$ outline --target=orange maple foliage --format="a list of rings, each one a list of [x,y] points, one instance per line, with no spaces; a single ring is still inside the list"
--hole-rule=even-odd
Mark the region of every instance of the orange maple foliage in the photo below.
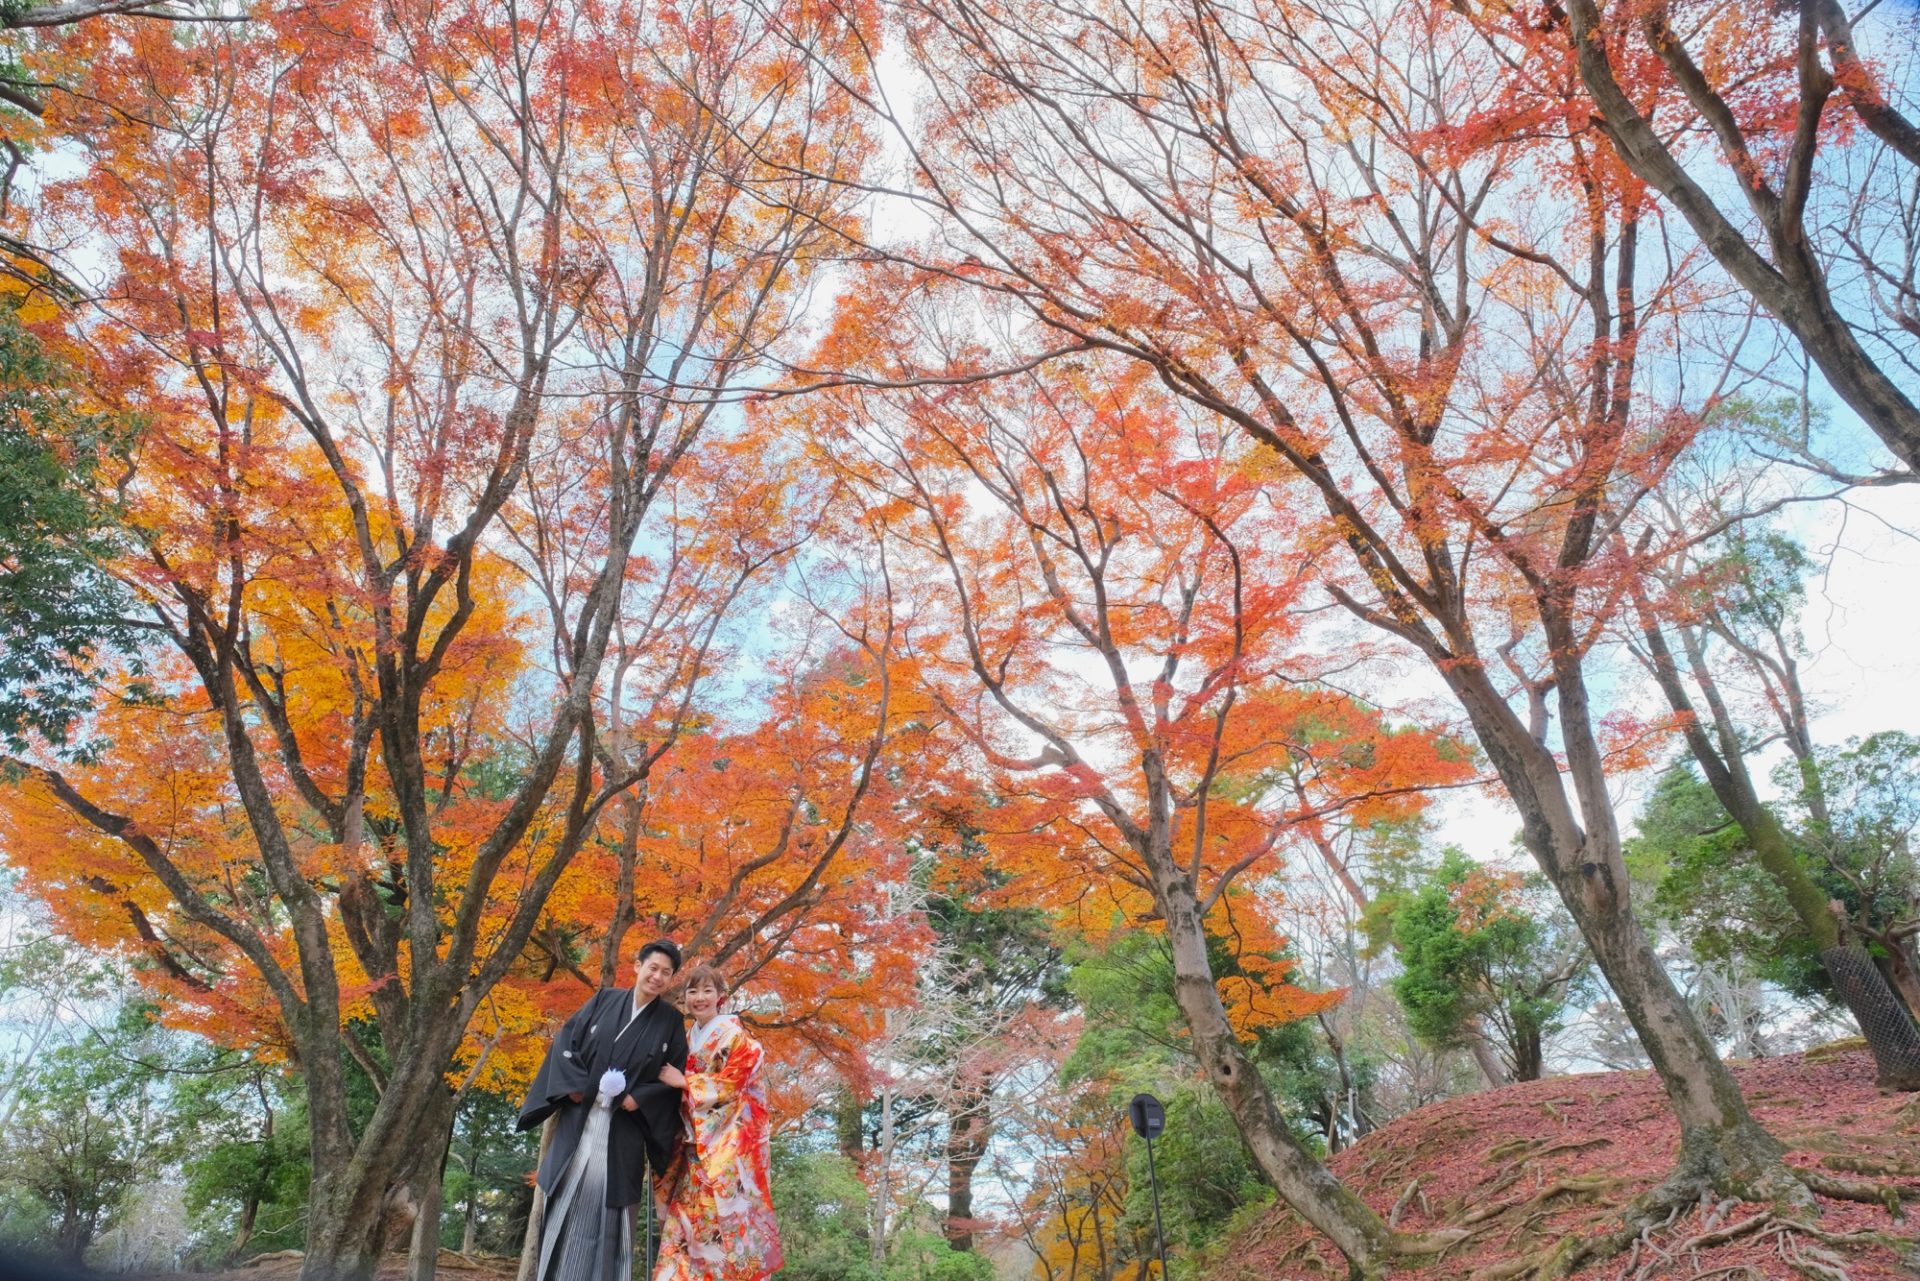
[[[1723,3],[1569,0],[1535,10],[1501,3],[1435,6],[1468,19],[1498,56],[1499,80],[1513,91],[1512,104],[1560,101],[1568,124],[1604,136],[1609,155],[1666,203],[1731,279],[1796,342],[1836,395],[1858,414],[1908,474],[1920,463],[1920,391],[1902,349],[1919,327],[1911,268],[1920,237],[1909,210],[1911,186],[1920,170],[1920,123],[1911,115],[1911,15],[1828,0],[1785,6],[1745,0]],[[1822,458],[1822,442],[1791,442],[1836,478],[1847,472]]]
[[[1264,449],[1243,471],[1271,476],[1294,543],[1323,553],[1312,572],[1265,564],[1244,579],[1298,609],[1331,606],[1421,658],[1455,698],[1522,817],[1526,843],[1573,913],[1656,1062],[1688,1136],[1687,1166],[1790,1179],[1635,921],[1609,784],[1608,708],[1586,665],[1611,642],[1639,562],[1640,507],[1738,369],[1716,343],[1714,297],[1731,291],[1661,235],[1651,197],[1594,126],[1575,67],[1548,59],[1526,68],[1532,99],[1520,103],[1505,63],[1466,14],[1428,3],[1194,4],[1005,0],[904,0],[900,27],[932,86],[924,120],[901,128],[917,197],[938,228],[924,240],[879,243],[900,294],[940,289],[951,313],[990,312],[991,348],[938,345],[938,358],[870,375],[897,385],[934,385],[1002,370],[1091,366],[1095,354],[1124,360],[1199,416],[1153,432],[1170,446],[1161,474],[1144,478],[1164,510],[1177,490],[1162,478],[1213,432],[1237,432]],[[1320,1174],[1261,1156],[1272,1180],[1361,1270],[1384,1265],[1405,1243]],[[1068,569],[1098,562],[1109,547],[1066,484],[1052,500],[1075,533],[1054,543]],[[1121,753],[1151,770],[1163,745],[1133,723]],[[1076,770],[1086,762],[1029,722],[1036,746]],[[1211,823],[1184,868],[1214,871]],[[1161,712],[1142,669],[1133,708]],[[993,686],[1000,650],[991,645],[975,676]],[[1153,821],[1176,826],[1185,816],[1171,799]],[[1114,714],[1099,727],[1116,744],[1126,717]],[[1109,634],[1094,626],[1083,642],[1095,654]],[[1124,801],[1101,814],[1123,831]],[[1196,797],[1191,772],[1168,789]]]
[[[1178,411],[1138,369],[1091,359],[1058,373],[808,410],[821,427],[821,452],[864,490],[873,520],[918,588],[904,642],[919,680],[974,749],[990,800],[971,817],[1002,884],[989,897],[1058,912],[1095,941],[1118,929],[1160,928],[1153,872],[1139,849],[1162,768],[1171,799],[1166,838],[1178,851],[1215,935],[1235,941],[1238,957],[1255,977],[1222,984],[1237,1028],[1304,1016],[1338,995],[1310,995],[1284,984],[1283,941],[1241,885],[1278,872],[1284,853],[1336,813],[1363,823],[1405,817],[1424,806],[1426,789],[1468,776],[1465,756],[1434,734],[1392,730],[1373,712],[1313,681],[1327,661],[1306,645],[1295,604],[1315,565],[1314,542],[1245,462],[1249,450],[1231,431],[1207,430]],[[1270,776],[1289,770],[1301,790],[1276,804]]]
[[[721,625],[793,552],[781,464],[724,409],[763,373],[852,211],[844,186],[871,149],[844,102],[866,73],[863,45],[804,6],[596,4],[539,11],[344,0],[181,31],[137,20],[82,24],[46,42],[72,89],[49,104],[44,127],[88,158],[39,197],[34,234],[77,250],[62,266],[100,279],[64,335],[100,402],[146,424],[128,481],[131,540],[121,566],[155,640],[153,699],[100,708],[110,747],[97,764],[64,772],[36,759],[4,805],[38,889],[67,899],[73,929],[145,956],[182,1022],[286,1054],[304,1072],[313,1126],[308,1271],[352,1277],[369,1269],[399,1184],[419,1184],[446,1118],[443,1079],[515,1081],[553,1001],[525,981],[566,950],[541,945],[585,928],[557,888],[578,852],[603,840],[683,733],[711,722],[698,694],[732,649]],[[342,1063],[351,1055],[381,1090],[371,1120],[349,1126]],[[870,768],[887,736],[861,732],[850,750]],[[792,161],[819,155],[838,172],[801,177]],[[833,908],[799,895],[794,912]]]

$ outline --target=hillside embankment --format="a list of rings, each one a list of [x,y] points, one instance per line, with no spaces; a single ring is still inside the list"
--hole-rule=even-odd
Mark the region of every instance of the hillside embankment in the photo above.
[[[1413,1281],[1512,1281],[1533,1275],[1571,1238],[1594,1239],[1619,1226],[1630,1202],[1662,1181],[1678,1148],[1678,1128],[1650,1071],[1561,1076],[1444,1101],[1398,1119],[1332,1159],[1335,1173],[1402,1230],[1469,1228],[1473,1234],[1444,1254],[1394,1272]],[[1574,1277],[1642,1281],[1753,1281],[1757,1278],[1807,1278],[1811,1281],[1909,1281],[1920,1276],[1920,1098],[1878,1093],[1867,1053],[1844,1044],[1805,1054],[1736,1063],[1734,1069],[1755,1115],[1790,1148],[1788,1161],[1828,1184],[1872,1185],[1898,1207],[1818,1196],[1818,1216],[1797,1224],[1766,1206],[1730,1202],[1687,1206],[1610,1257],[1575,1270]],[[1346,1276],[1338,1257],[1282,1207],[1248,1230],[1209,1272],[1208,1281],[1275,1281]]]

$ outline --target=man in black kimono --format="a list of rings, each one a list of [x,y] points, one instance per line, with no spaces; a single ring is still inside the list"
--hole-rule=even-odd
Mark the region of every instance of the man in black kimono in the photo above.
[[[627,1281],[630,1268],[634,1206],[643,1199],[646,1168],[665,1169],[681,1133],[681,1090],[658,1080],[663,1065],[683,1072],[688,1050],[683,1014],[662,997],[680,969],[681,953],[671,941],[653,941],[640,949],[635,988],[599,991],[562,1027],[535,1078],[517,1124],[523,1132],[554,1116],[553,1138],[536,1176],[546,1201],[537,1281]]]

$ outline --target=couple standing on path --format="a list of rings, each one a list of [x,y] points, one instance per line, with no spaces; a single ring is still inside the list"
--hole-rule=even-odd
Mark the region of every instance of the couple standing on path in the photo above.
[[[562,1027],[536,1076],[517,1123],[523,1132],[554,1116],[554,1135],[536,1176],[546,1201],[536,1281],[629,1281],[635,1207],[643,1198],[647,1168],[656,1173],[656,1198],[663,1226],[662,1247],[652,1281],[762,1281],[783,1264],[770,1196],[767,1111],[759,1076],[764,1051],[735,1016],[719,1012],[729,988],[714,967],[698,964],[686,975],[683,1000],[695,1023],[690,1039],[681,1011],[663,997],[678,977],[682,961],[678,946],[665,940],[648,943],[640,951],[634,988],[599,991]]]

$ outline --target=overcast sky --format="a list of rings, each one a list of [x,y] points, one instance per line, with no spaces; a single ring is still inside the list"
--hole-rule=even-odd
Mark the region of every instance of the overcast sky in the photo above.
[[[1920,484],[1858,492],[1846,501],[1803,510],[1790,529],[1824,571],[1809,579],[1803,629],[1811,654],[1802,671],[1809,699],[1819,711],[1815,727],[1819,743],[1830,745],[1883,730],[1920,731]],[[1503,798],[1492,804],[1486,795],[1454,795],[1436,806],[1441,837],[1483,857],[1506,851],[1519,831],[1517,814]],[[1622,782],[1620,817],[1629,828],[1652,771]],[[1776,749],[1754,773],[1763,787],[1779,753]]]

